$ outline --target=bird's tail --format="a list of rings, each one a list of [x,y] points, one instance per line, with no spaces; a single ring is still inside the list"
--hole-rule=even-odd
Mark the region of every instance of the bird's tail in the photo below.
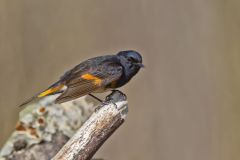
[[[64,86],[65,85],[60,82],[62,81],[59,81],[55,83],[49,87],[45,90],[39,93],[27,100],[25,102],[18,106],[21,107],[22,107],[29,103],[34,101],[35,100],[45,97],[49,95],[53,95],[55,94],[62,93],[63,91],[62,89]]]

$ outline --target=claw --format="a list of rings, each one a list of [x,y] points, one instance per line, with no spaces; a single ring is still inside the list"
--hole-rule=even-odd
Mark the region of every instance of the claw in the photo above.
[[[118,90],[112,90],[112,93],[108,95],[105,99],[105,101],[102,101],[101,105],[95,108],[95,112],[96,112],[102,108],[103,106],[111,104],[115,104],[113,105],[117,108],[116,102],[123,101],[127,100],[126,99],[126,95],[120,91]]]

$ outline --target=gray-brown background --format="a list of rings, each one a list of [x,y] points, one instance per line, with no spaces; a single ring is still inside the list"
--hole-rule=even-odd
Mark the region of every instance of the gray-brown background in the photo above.
[[[240,2],[236,0],[181,0],[123,0],[119,1],[107,0],[53,0],[49,1],[37,0],[0,0],[0,83],[1,87],[0,102],[0,144],[4,142],[13,129],[20,110],[16,106],[35,93],[43,89],[56,80],[66,70],[85,59],[94,56],[126,49],[135,49],[142,53],[146,67],[123,89],[128,95],[130,111],[126,122],[99,151],[97,156],[117,160],[154,160],[158,159],[163,160],[236,160],[240,158],[240,102],[239,98],[240,80],[239,64],[240,56]]]

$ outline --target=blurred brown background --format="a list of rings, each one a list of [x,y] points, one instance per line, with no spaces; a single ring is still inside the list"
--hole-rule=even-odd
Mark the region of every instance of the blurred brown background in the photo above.
[[[127,0],[116,1],[104,0],[90,0],[86,1],[80,0],[53,0],[49,1],[35,0],[0,0],[0,71],[1,75],[0,82],[1,87],[0,102],[0,144],[4,142],[14,128],[20,109],[16,106],[35,93],[43,89],[56,80],[63,72],[87,58],[108,53],[115,53],[120,50],[134,49],[142,53],[146,67],[123,89],[128,96],[130,111],[126,122],[107,142],[97,154],[97,157],[103,157],[109,160],[158,160],[238,160],[240,156],[240,97],[240,68],[240,1],[234,0],[223,1],[215,0]]]

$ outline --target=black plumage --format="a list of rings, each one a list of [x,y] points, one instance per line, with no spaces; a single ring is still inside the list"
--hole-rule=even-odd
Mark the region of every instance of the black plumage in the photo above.
[[[141,55],[135,51],[130,50],[128,51],[122,51],[115,55],[111,55],[101,56],[89,59],[81,63],[65,73],[58,81],[45,90],[24,103],[23,105],[31,101],[36,98],[41,98],[50,95],[61,93],[61,95],[54,101],[57,103],[61,103],[72,100],[91,93],[98,92],[103,92],[108,90],[112,90],[120,87],[124,85],[139,71],[141,67],[143,67]]]

